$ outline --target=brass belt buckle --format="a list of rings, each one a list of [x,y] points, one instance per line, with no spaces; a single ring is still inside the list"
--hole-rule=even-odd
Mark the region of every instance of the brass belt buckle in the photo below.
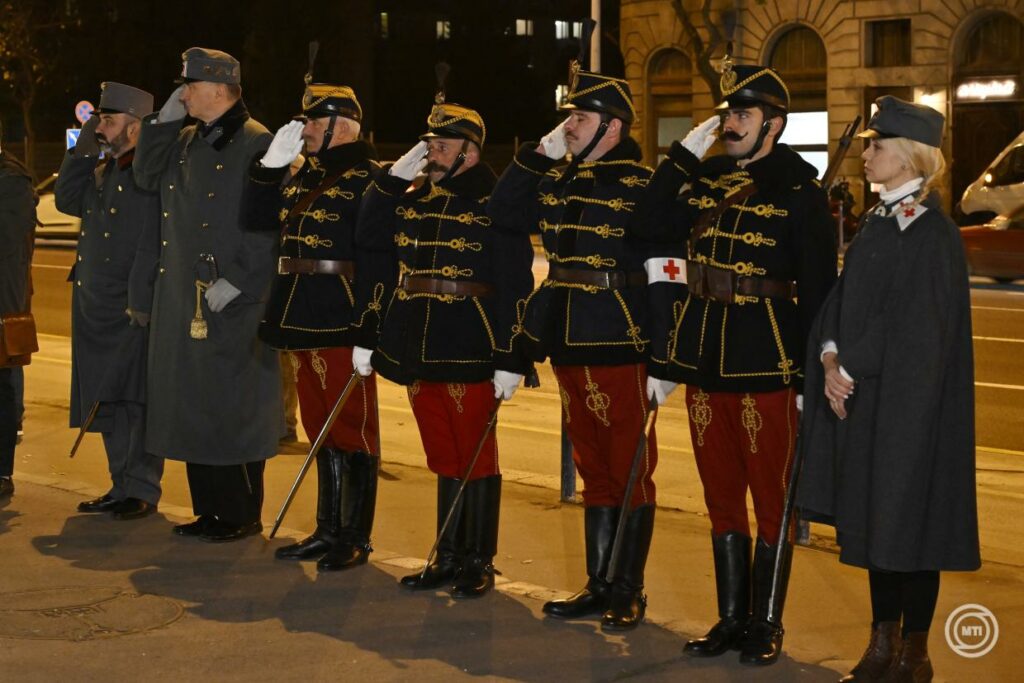
[[[277,272],[280,275],[288,274],[284,268],[284,263],[289,257],[284,256],[280,256],[278,260]]]

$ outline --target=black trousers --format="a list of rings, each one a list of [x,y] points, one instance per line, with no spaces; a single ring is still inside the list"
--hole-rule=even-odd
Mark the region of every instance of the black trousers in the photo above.
[[[16,400],[12,368],[0,368],[0,477],[12,477],[14,465],[14,456],[19,418],[16,408]]]
[[[260,521],[263,498],[263,478],[265,461],[260,460],[238,465],[215,466],[186,463],[186,470],[195,516],[214,516],[229,525],[239,526]]]

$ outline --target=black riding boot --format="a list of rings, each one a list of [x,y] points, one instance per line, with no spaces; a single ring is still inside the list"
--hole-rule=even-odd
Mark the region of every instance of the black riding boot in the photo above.
[[[774,565],[778,546],[769,545],[759,537],[755,545],[753,567],[753,611],[747,631],[740,645],[740,662],[745,664],[762,665],[773,664],[781,654],[784,631],[782,624],[782,615],[791,565],[793,545],[789,543],[785,544],[781,567],[781,579],[778,594],[775,599],[774,622],[768,621]]]
[[[343,570],[366,564],[371,551],[370,536],[374,518],[380,457],[362,452],[346,453],[340,464],[344,473],[340,499],[341,519],[339,540],[329,552],[317,562],[318,571],[332,571]]]
[[[463,551],[462,528],[462,511],[465,501],[461,501],[454,512],[448,526],[440,540],[435,557],[426,570],[405,576],[400,581],[401,585],[413,590],[431,590],[451,583],[461,568]],[[454,502],[461,484],[461,480],[439,476],[437,491],[437,519],[436,528],[439,533]]]
[[[327,553],[338,541],[341,526],[340,515],[340,502],[342,482],[341,463],[344,453],[334,448],[322,448],[316,455],[318,481],[317,518],[317,527],[311,535],[299,542],[279,548],[274,552],[277,559],[298,560],[318,559]]]
[[[465,553],[461,569],[456,577],[450,590],[450,595],[456,599],[481,597],[493,588],[495,582],[493,560],[497,547],[502,475],[493,475],[468,482],[466,488],[464,506]]]
[[[621,549],[609,600],[609,605],[602,618],[602,628],[612,630],[626,630],[636,628],[643,619],[646,607],[646,597],[643,592],[644,570],[654,529],[655,504],[640,505],[630,513],[623,531],[624,536],[621,542]]]
[[[718,656],[731,649],[736,649],[749,620],[751,583],[750,575],[751,561],[751,538],[738,532],[728,532],[712,536],[712,542],[716,581],[719,620],[704,637],[687,642],[683,651],[693,656],[710,657]]]
[[[604,613],[608,606],[611,586],[606,580],[609,559],[620,508],[606,507],[586,507],[584,512],[586,559],[588,581],[585,587],[569,598],[551,601],[544,604],[543,611],[548,616],[565,619],[575,619]]]

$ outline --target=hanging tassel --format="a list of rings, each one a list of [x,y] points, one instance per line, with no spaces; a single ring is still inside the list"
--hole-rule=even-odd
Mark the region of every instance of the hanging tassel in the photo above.
[[[200,280],[195,280],[196,294],[196,304],[194,316],[190,324],[189,334],[192,339],[201,340],[208,338],[208,326],[207,322],[203,317],[201,303],[202,295],[202,291],[209,286]]]

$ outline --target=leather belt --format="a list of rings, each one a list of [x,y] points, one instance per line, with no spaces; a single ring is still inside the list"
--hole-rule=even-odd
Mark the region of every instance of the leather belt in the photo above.
[[[404,275],[400,285],[405,292],[441,295],[462,296],[484,298],[493,296],[495,289],[491,284],[471,281],[458,281],[422,276],[416,276]]]
[[[548,279],[558,282],[569,284],[577,284],[595,286],[607,289],[621,289],[629,287],[641,287],[647,284],[647,275],[645,271],[630,272],[622,271],[591,271],[567,268],[553,264],[549,266]]]
[[[687,260],[686,264],[688,289],[695,296],[728,304],[736,302],[736,296],[744,296],[789,299],[796,298],[796,283],[757,276],[739,275],[733,271]]]
[[[350,280],[354,280],[354,262],[345,260],[323,260],[283,257],[279,257],[278,264],[278,274],[318,274],[341,275]]]

